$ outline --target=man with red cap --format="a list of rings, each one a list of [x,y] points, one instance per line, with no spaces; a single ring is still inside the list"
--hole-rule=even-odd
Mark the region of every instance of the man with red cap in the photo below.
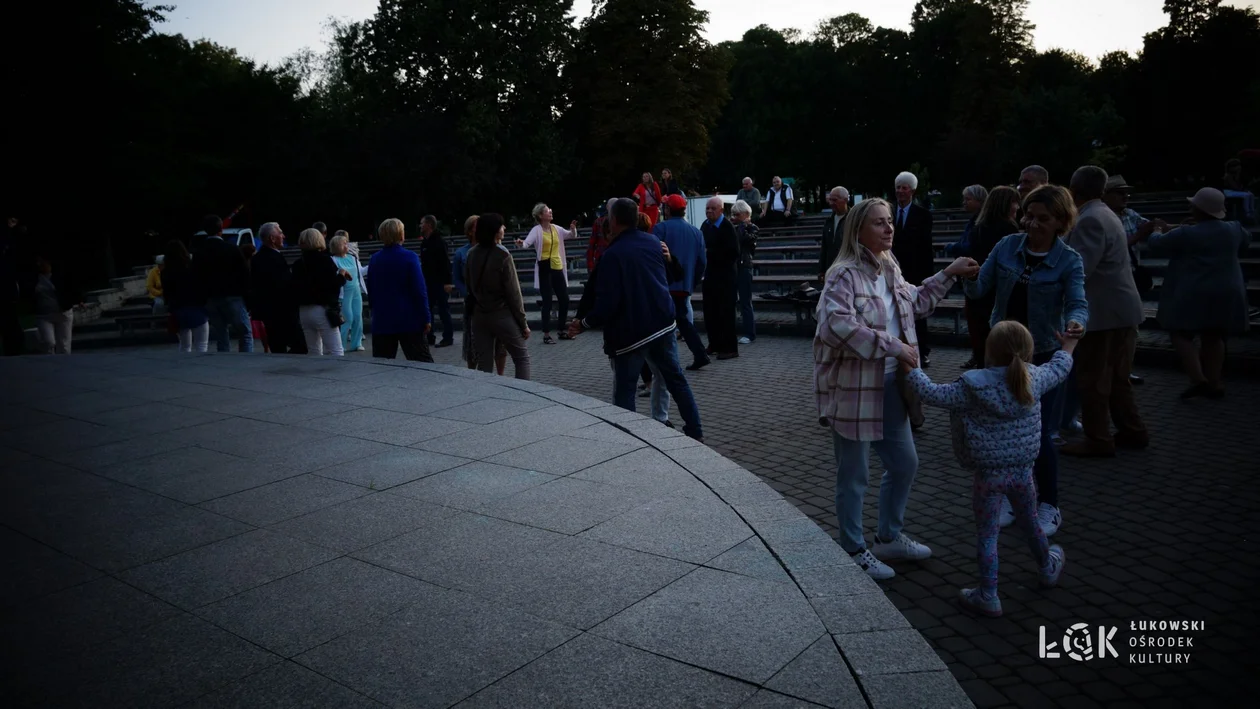
[[[665,199],[666,218],[657,223],[653,230],[654,235],[667,245],[672,256],[682,268],[684,277],[669,284],[669,289],[674,301],[677,326],[693,356],[693,361],[686,369],[693,371],[698,370],[711,362],[704,345],[693,323],[693,313],[691,303],[692,292],[702,281],[707,263],[703,236],[697,228],[686,221],[687,200],[682,195],[672,194]]]

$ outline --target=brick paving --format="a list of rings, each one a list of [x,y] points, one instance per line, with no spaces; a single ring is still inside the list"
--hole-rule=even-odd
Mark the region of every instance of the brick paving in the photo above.
[[[1181,402],[1176,395],[1186,384],[1175,370],[1149,370],[1137,396],[1154,440],[1151,449],[1101,461],[1063,460],[1060,487],[1064,526],[1053,540],[1066,548],[1069,562],[1061,586],[1040,591],[1024,541],[1013,531],[1002,533],[1000,586],[1006,617],[990,619],[969,616],[954,603],[958,587],[975,582],[974,539],[969,477],[956,466],[949,444],[947,416],[932,409],[917,441],[921,464],[906,515],[908,533],[934,548],[932,560],[894,564],[899,576],[883,585],[890,599],[928,640],[979,707],[1241,706],[1246,679],[1257,665],[1257,617],[1251,602],[1260,574],[1252,526],[1259,512],[1257,422],[1250,408],[1260,395],[1257,381],[1231,381],[1229,397],[1222,402]],[[707,444],[764,478],[834,537],[834,463],[829,434],[816,423],[810,380],[812,360],[808,339],[764,336],[734,359],[688,375],[702,411]],[[573,341],[545,347],[538,338],[531,342],[534,379],[608,400],[612,378],[596,332]],[[1152,635],[1190,637],[1189,664],[1169,666],[1130,663],[1130,622],[1164,619],[1205,621],[1204,630]],[[1045,625],[1051,642],[1075,622],[1120,626],[1112,642],[1120,657],[1085,661],[1038,658],[1039,627]],[[954,379],[965,356],[961,350],[938,349],[930,373],[938,381]],[[868,493],[865,525],[869,536],[876,520],[876,495]],[[459,347],[435,350],[438,362],[458,363]]]

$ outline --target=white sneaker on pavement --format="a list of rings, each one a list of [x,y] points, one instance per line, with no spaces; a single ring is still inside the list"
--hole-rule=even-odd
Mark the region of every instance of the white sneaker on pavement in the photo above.
[[[743,345],[747,345],[752,343],[751,339],[746,336],[738,338],[738,344]]]
[[[930,548],[913,540],[902,532],[895,539],[885,542],[877,534],[871,551],[878,559],[885,560],[898,559],[921,560],[929,558],[931,554]]]
[[[1010,526],[1016,520],[1013,512],[1013,508],[1008,498],[1004,494],[1001,499],[1001,506],[999,516],[999,526],[1004,528]]]
[[[1046,503],[1040,503],[1037,512],[1037,521],[1046,537],[1051,536],[1057,532],[1062,523],[1062,516],[1059,509]]]
[[[1064,568],[1066,561],[1066,556],[1061,546],[1057,545],[1050,545],[1047,563],[1041,570],[1040,575],[1040,581],[1042,586],[1047,588],[1056,586]]]
[[[861,568],[867,572],[869,576],[875,580],[885,580],[896,576],[895,571],[890,567],[884,564],[873,555],[870,549],[864,549],[856,554],[852,555],[854,562]]]

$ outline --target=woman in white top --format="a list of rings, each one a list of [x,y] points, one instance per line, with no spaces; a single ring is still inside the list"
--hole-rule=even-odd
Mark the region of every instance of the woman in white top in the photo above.
[[[542,328],[544,333],[543,344],[556,344],[550,334],[552,294],[557,298],[560,329],[559,339],[573,339],[562,327],[566,324],[569,301],[568,293],[567,262],[564,241],[577,236],[577,221],[572,221],[568,231],[552,223],[553,212],[545,203],[537,203],[531,212],[537,223],[531,230],[524,241],[517,239],[518,248],[534,248],[536,252],[536,266],[534,274],[534,286],[542,294]]]

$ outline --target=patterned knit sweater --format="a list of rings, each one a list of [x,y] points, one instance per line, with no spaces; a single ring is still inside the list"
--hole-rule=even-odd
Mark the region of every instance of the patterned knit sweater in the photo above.
[[[995,367],[967,372],[952,384],[935,384],[918,368],[911,373],[910,380],[925,404],[945,408],[951,411],[951,431],[954,450],[961,466],[980,474],[1012,473],[1030,470],[1040,450],[1041,420],[1040,399],[1043,394],[1063,382],[1071,371],[1072,357],[1060,350],[1043,366],[1028,365],[1035,402],[1027,406],[1016,400],[1006,383],[1006,367]]]

